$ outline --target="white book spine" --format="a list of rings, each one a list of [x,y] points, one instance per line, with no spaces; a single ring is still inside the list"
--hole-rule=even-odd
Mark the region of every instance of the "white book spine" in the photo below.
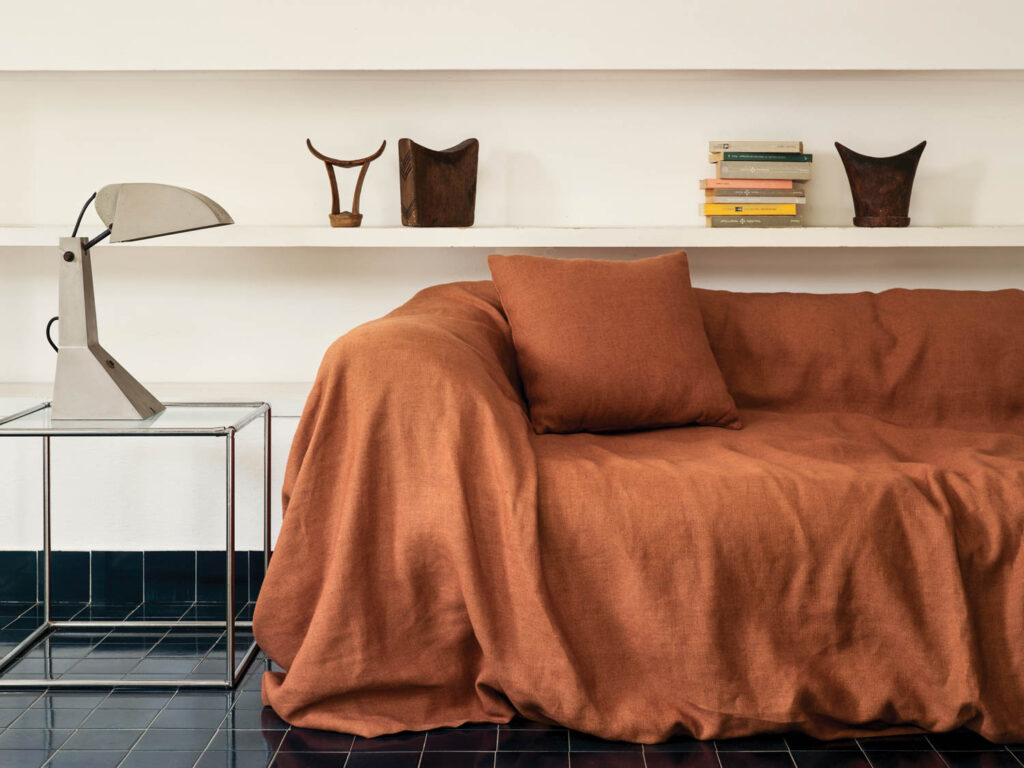
[[[801,141],[713,141],[709,142],[709,153],[730,151],[737,152],[770,152],[803,153],[803,145]]]

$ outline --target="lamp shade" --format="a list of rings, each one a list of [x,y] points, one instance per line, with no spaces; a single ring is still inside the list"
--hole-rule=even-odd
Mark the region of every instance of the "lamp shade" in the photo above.
[[[222,207],[208,197],[189,189],[168,185],[148,183],[124,183],[105,186],[96,194],[95,209],[111,233],[110,243],[127,242],[234,223],[232,218]]]

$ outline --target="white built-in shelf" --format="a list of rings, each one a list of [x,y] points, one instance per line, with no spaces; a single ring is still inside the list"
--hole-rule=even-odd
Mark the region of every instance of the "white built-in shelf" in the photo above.
[[[820,227],[723,230],[692,226],[668,227],[508,227],[432,228],[386,227],[332,228],[325,226],[253,226],[235,225],[170,236],[131,244],[109,246],[104,243],[96,248],[191,247],[238,249],[275,248],[474,248],[498,250],[552,248],[873,248],[1024,247],[1024,226],[923,227],[891,228]],[[0,248],[56,248],[59,238],[68,234],[71,227],[0,227]]]

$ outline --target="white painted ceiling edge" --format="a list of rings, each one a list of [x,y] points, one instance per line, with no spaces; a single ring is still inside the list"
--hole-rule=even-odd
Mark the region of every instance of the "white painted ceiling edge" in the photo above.
[[[1024,46],[1019,45],[1018,32],[1024,20],[1024,4],[1002,0],[934,0],[926,4],[905,0],[860,0],[856,3],[815,0],[729,0],[725,5],[704,0],[591,0],[584,2],[449,0],[432,4],[416,0],[349,0],[345,2],[246,0],[181,0],[166,5],[124,0],[57,0],[48,3],[8,3],[0,25],[0,70],[529,70],[650,69],[995,70],[1024,68]]]

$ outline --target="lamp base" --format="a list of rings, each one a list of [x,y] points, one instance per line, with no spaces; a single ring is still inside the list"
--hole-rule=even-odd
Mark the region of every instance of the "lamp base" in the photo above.
[[[157,399],[98,344],[79,347],[61,347],[59,351],[50,417],[57,420],[136,420],[148,418],[163,411],[164,407]]]

